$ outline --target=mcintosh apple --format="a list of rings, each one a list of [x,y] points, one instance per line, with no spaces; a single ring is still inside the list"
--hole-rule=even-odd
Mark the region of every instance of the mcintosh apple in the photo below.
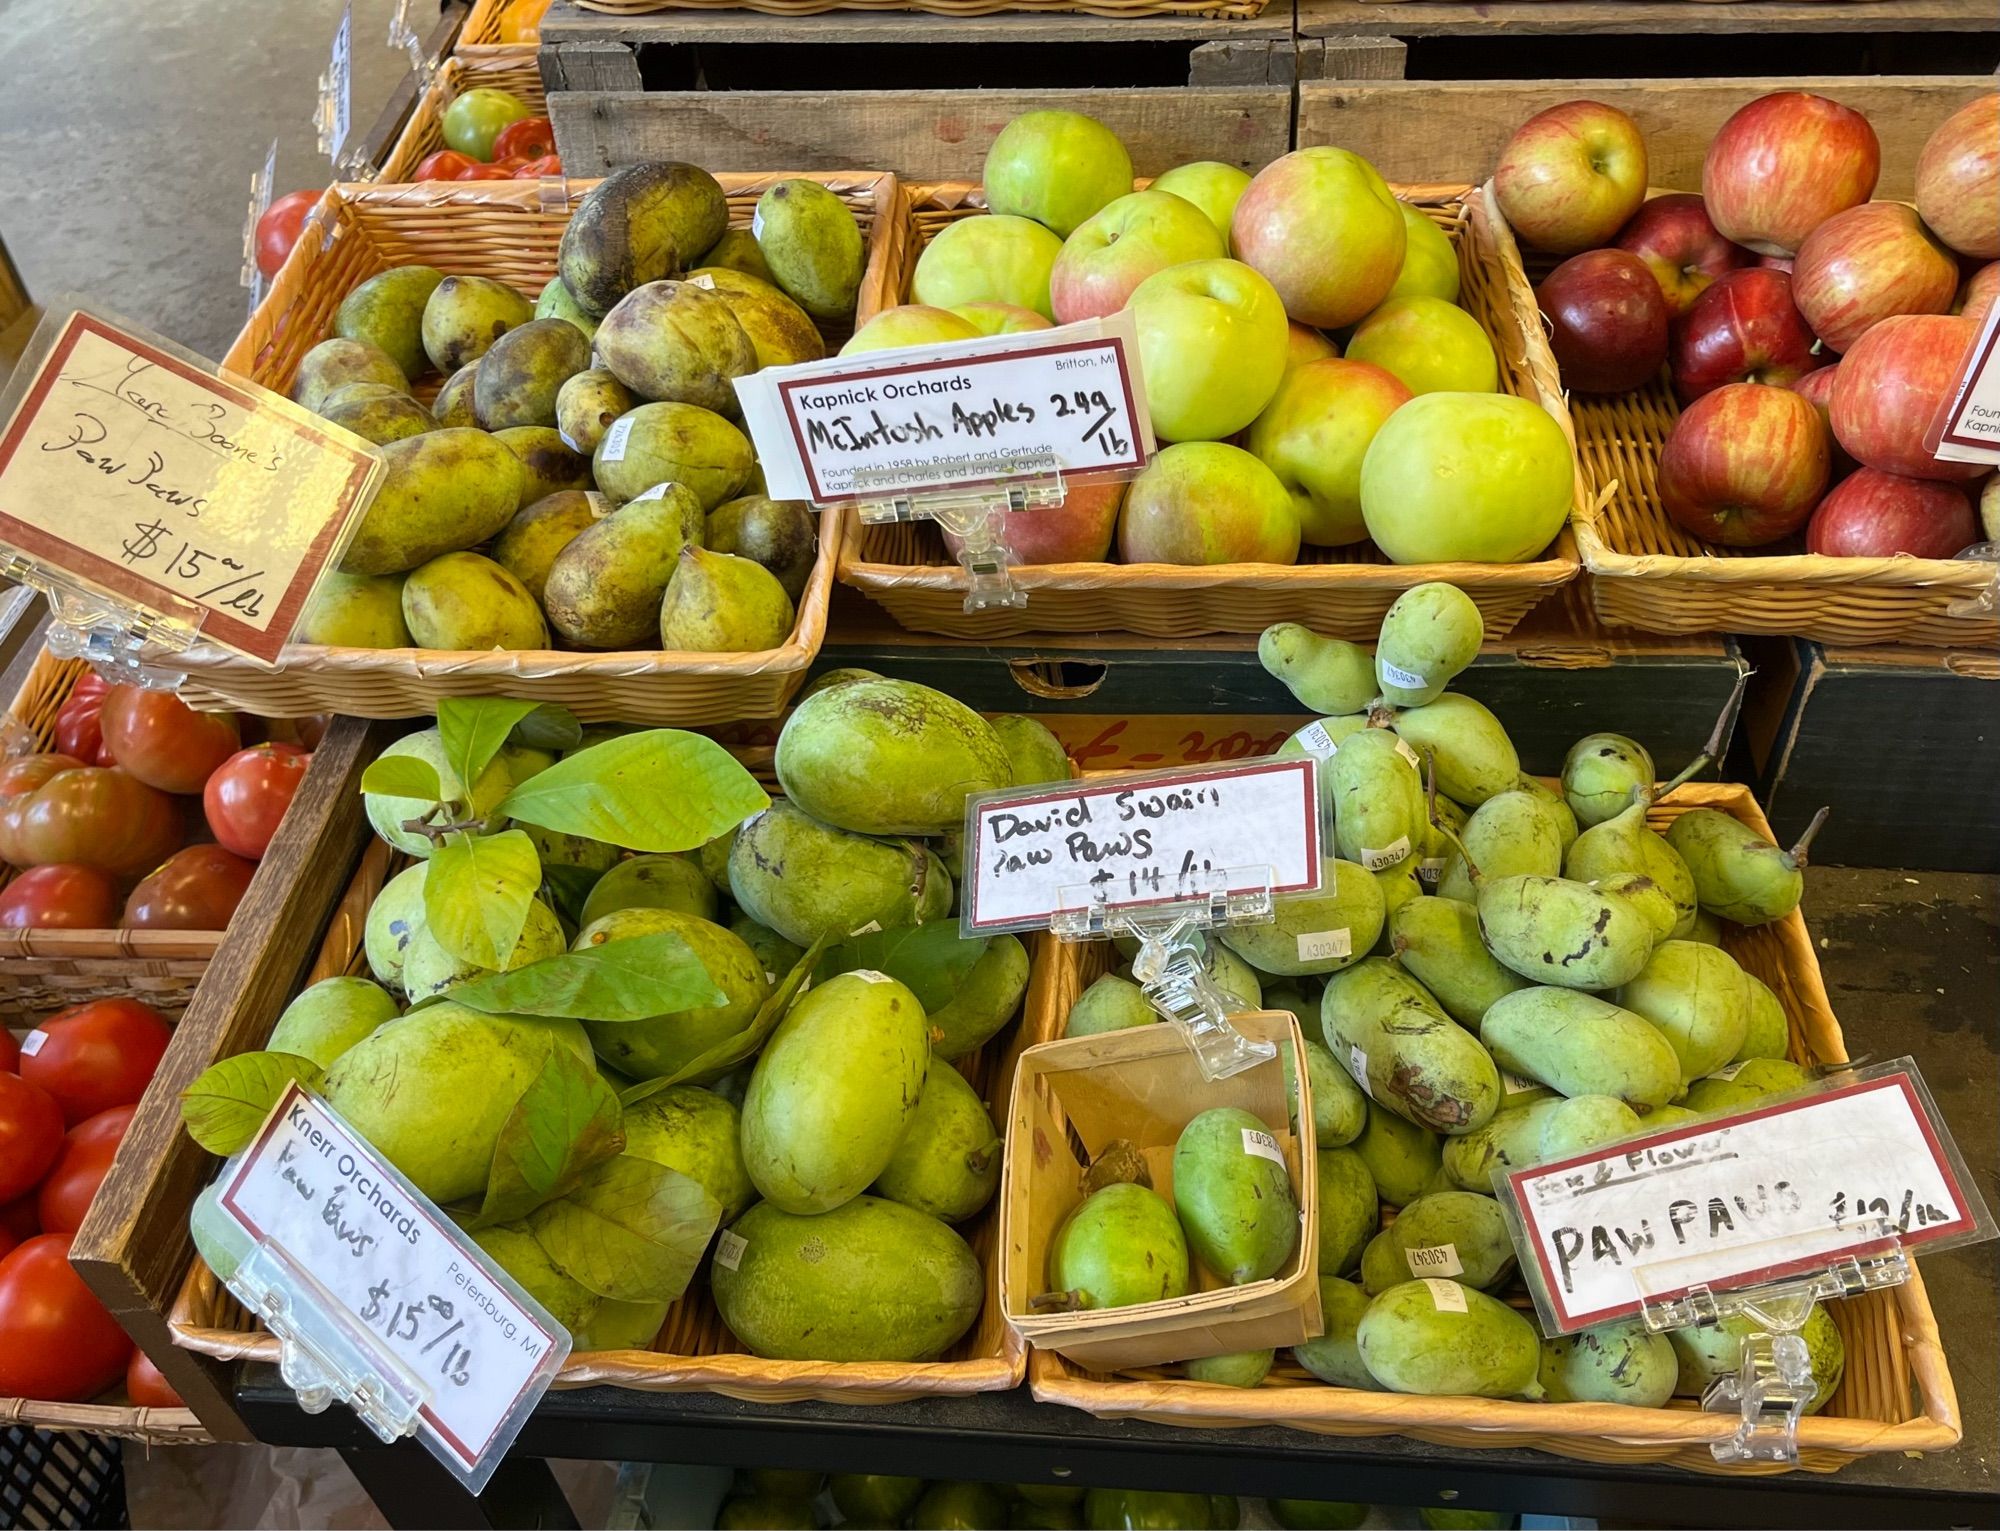
[[[1591,394],[1633,390],[1654,379],[1666,358],[1668,339],[1668,301],[1655,274],[1640,257],[1623,248],[1607,248],[1574,255],[1555,268],[1536,291],[1536,300],[1548,328],[1550,346],[1566,387]]]
[[[1345,352],[1349,359],[1376,364],[1396,376],[1415,396],[1435,392],[1493,392],[1499,385],[1498,363],[1492,344],[1478,322],[1462,309],[1437,297],[1389,298],[1354,330]]]
[[[1981,325],[2000,293],[2000,260],[1984,265],[1967,279],[1958,296],[1955,307],[1956,312],[1976,325]]]
[[[1949,559],[1979,539],[1979,525],[1965,490],[1956,484],[1908,477],[1865,466],[1838,484],[1821,500],[1807,528],[1807,552],[1839,557],[1886,557],[1902,554],[1920,558]]]
[[[1212,161],[1201,161],[1174,167],[1152,181],[1149,189],[1174,194],[1191,202],[1207,215],[1227,246],[1235,207],[1251,181],[1250,174],[1236,166]]]
[[[1104,562],[1108,556],[1127,485],[1121,480],[1097,480],[1067,483],[1064,501],[1060,505],[1008,514],[1003,523],[1012,566]],[[947,547],[957,558],[962,540],[940,525]]]
[[[1986,93],[1957,110],[1935,129],[1920,152],[1916,174],[1915,197],[1918,211],[1937,236],[1960,254],[1977,259],[2000,258],[2000,94]]]
[[[1675,391],[1684,403],[1727,383],[1750,382],[1785,385],[1828,360],[1793,302],[1789,275],[1764,267],[1748,267],[1725,273],[1701,293],[1670,333],[1669,359]]]
[[[1553,254],[1570,254],[1608,243],[1641,206],[1647,189],[1648,157],[1644,137],[1636,122],[1624,111],[1597,101],[1575,100],[1546,109],[1521,124],[1501,150],[1493,181],[1501,212],[1520,237],[1532,247]]]
[[[1840,372],[1840,364],[1836,363],[1807,373],[1786,385],[1813,404],[1827,430],[1830,447],[1830,481],[1837,482],[1852,472],[1859,466],[1833,436],[1830,415],[1831,394]]]
[[[1331,339],[1318,330],[1291,321],[1288,325],[1288,348],[1286,366],[1287,372],[1312,361],[1337,358],[1341,355],[1339,346]]]
[[[1083,114],[1058,110],[1035,110],[1016,117],[998,133],[984,161],[983,180],[988,207],[993,213],[1030,218],[1064,239],[1097,211],[1132,189],[1133,172],[1129,154],[1119,137],[1105,125]]]
[[[1367,448],[1384,422],[1413,396],[1408,388],[1385,369],[1365,362],[1335,358],[1308,362],[1289,373],[1268,407],[1249,428],[1247,448],[1272,469],[1293,499],[1305,543],[1324,546],[1343,546],[1365,540],[1369,534],[1361,513],[1361,471]]]
[[[1230,259],[1208,259],[1172,267],[1147,278],[1134,291],[1128,303],[1136,324],[1140,362],[1155,434],[1166,441],[1217,440],[1234,434],[1249,424],[1272,398],[1285,369],[1291,341],[1283,305],[1273,286],[1251,267]]]
[[[1561,530],[1572,503],[1575,469],[1570,441],[1555,420],[1537,404],[1510,395],[1436,393],[1416,398],[1393,413],[1377,432],[1364,457],[1361,479],[1362,513],[1371,537],[1385,555],[1398,564],[1451,562],[1518,563],[1537,555]]]
[[[1956,386],[1959,369],[1979,329],[1960,315],[1897,315],[1883,320],[1865,332],[1843,359],[1829,402],[1832,429],[1840,444],[1861,464],[1912,477],[1966,482],[1988,471],[1983,464],[1938,462],[1924,445],[1928,427]]]
[[[1803,526],[1824,493],[1829,474],[1829,442],[1815,406],[1791,389],[1756,383],[1731,383],[1700,396],[1677,419],[1662,450],[1657,472],[1662,507],[1680,527],[1698,537],[1732,547],[1760,546],[1790,535]]]
[[[930,240],[917,261],[911,292],[916,302],[944,309],[976,302],[998,302],[1024,307],[1052,319],[1049,291],[1050,274],[1062,247],[1060,239],[1039,223],[1020,216],[991,215],[966,217],[948,225]]]
[[[1791,255],[1817,225],[1833,215],[1869,200],[1880,170],[1880,146],[1872,126],[1862,114],[1825,97],[1795,90],[1764,95],[1736,110],[1712,139],[1703,164],[1702,191],[1709,217],[1724,236],[1761,253]]]
[[[1895,314],[1944,313],[1951,305],[1959,279],[1956,262],[1933,239],[1913,209],[1895,202],[1869,202],[1836,214],[1819,224],[1800,245],[1792,275],[1792,297],[1802,317],[1828,346],[1844,354],[1873,323]]]
[[[1232,245],[1239,258],[1262,273],[1277,290],[1290,317],[1312,327],[1333,328],[1354,324],[1384,301],[1401,271],[1407,244],[1404,218],[1385,182],[1368,161],[1348,151],[1330,147],[1310,147],[1291,152],[1267,165],[1252,181],[1237,204],[1232,223]]]
[[[1400,199],[1397,205],[1403,216],[1406,238],[1404,261],[1388,297],[1425,296],[1456,303],[1459,294],[1461,277],[1457,253],[1443,229],[1422,209]]]
[[[1084,222],[1066,240],[1050,274],[1050,297],[1053,316],[1059,324],[1110,314],[1122,308],[1140,282],[1157,272],[1191,261],[1225,257],[1224,240],[1205,214],[1192,203],[1172,193],[1149,189],[1120,196]]]
[[[1723,237],[1709,219],[1700,196],[1687,193],[1669,193],[1649,199],[1619,233],[1616,245],[1641,259],[1659,283],[1671,319],[1685,313],[1697,296],[1724,272],[1752,263],[1753,254]]]
[[[986,336],[1031,332],[1051,328],[1052,320],[1032,310],[1013,304],[994,302],[975,302],[955,306],[951,311],[971,325],[980,334]]]
[[[1168,446],[1129,484],[1118,526],[1119,555],[1127,564],[1159,563],[1195,566],[1246,563],[1292,564],[1300,546],[1299,522],[1290,497],[1269,467],[1248,452],[1220,442],[1196,441]]]
[[[970,322],[950,310],[921,304],[906,304],[881,311],[868,321],[843,345],[839,354],[843,356],[896,348],[938,344],[978,337],[981,332]]]

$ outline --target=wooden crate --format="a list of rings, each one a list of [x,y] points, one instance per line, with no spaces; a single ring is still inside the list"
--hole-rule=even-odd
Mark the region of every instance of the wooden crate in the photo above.
[[[418,100],[374,179],[386,184],[411,182],[418,165],[429,155],[446,147],[443,136],[443,113],[457,97],[475,88],[503,89],[521,98],[536,115],[545,115],[547,108],[534,45],[483,48],[473,53],[459,53],[444,59]]]
[[[1479,605],[1489,637],[1503,637],[1527,612],[1573,578],[1578,565],[1566,530],[1535,562],[1520,564],[1395,565],[1368,543],[1342,548],[1302,548],[1300,564],[1196,567],[1078,563],[1015,568],[1011,578],[1029,596],[1026,607],[965,612],[966,573],[947,554],[941,533],[931,522],[866,525],[850,509],[838,576],[914,631],[985,640],[1029,633],[1124,632],[1177,640],[1212,633],[1255,633],[1275,622],[1298,621],[1327,636],[1372,641],[1389,606],[1402,591],[1425,581],[1445,580],[1458,586]],[[1397,195],[1425,209],[1458,249],[1462,277],[1461,304],[1481,323],[1499,356],[1503,391],[1541,402],[1568,434],[1570,428],[1542,331],[1522,316],[1533,309],[1525,278],[1492,236],[1498,221],[1472,186],[1399,185]],[[963,182],[907,186],[914,231],[906,243],[905,294],[924,243],[949,222],[984,212],[980,188]],[[1587,492],[1580,472],[1575,482],[1575,515]]]
[[[1452,1447],[1528,1447],[1597,1462],[1670,1461],[1694,1470],[1731,1474],[1787,1471],[1777,1464],[1724,1467],[1714,1462],[1706,1443],[1733,1433],[1734,1416],[1703,1413],[1688,1399],[1658,1411],[1614,1404],[1547,1404],[1472,1398],[1419,1397],[1339,1388],[1320,1383],[1287,1358],[1254,1390],[1192,1383],[1159,1368],[1107,1375],[1086,1371],[1038,1349],[1030,1355],[1029,1380],[1035,1397],[1111,1418],[1139,1418],[1174,1426],[1228,1428],[1267,1424],[1337,1436],[1405,1435]],[[1956,1392],[1921,1278],[1907,1285],[1828,1305],[1846,1346],[1846,1375],[1824,1410],[1800,1425],[1801,1468],[1830,1472],[1865,1453],[1948,1449],[1962,1437]],[[1796,912],[1766,927],[1725,927],[1724,948],[1777,993],[1790,1022],[1790,1056],[1804,1065],[1836,1064],[1848,1060],[1839,1022],[1831,1011],[1804,919]],[[1058,950],[1051,977],[1037,997],[1054,1011],[1030,1020],[1035,1030],[1060,1030],[1071,1004],[1111,962],[1105,943]],[[1717,808],[1768,835],[1770,826],[1747,787],[1693,783],[1653,810],[1648,821],[1659,830],[1690,807]]]

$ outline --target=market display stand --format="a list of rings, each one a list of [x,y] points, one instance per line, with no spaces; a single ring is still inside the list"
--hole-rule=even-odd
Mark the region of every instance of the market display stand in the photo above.
[[[2000,1248],[1984,1244],[1925,1260],[1922,1272],[1958,1375],[1965,1434],[1958,1449],[1929,1455],[1870,1454],[1835,1473],[1703,1474],[1661,1465],[1585,1463],[1530,1450],[1456,1450],[1402,1437],[1348,1440],[1281,1429],[1197,1430],[1102,1420],[1014,1392],[871,1407],[746,1404],[713,1394],[645,1394],[603,1387],[549,1394],[531,1418],[507,1466],[479,1501],[465,1494],[420,1446],[382,1447],[346,1409],[307,1416],[270,1366],[239,1367],[233,1397],[246,1425],[268,1443],[339,1447],[392,1526],[575,1525],[542,1458],[583,1457],[1151,1488],[1608,1517],[1684,1526],[1835,1526],[2000,1525],[2000,1269]],[[1805,905],[1836,1010],[1848,1018],[1853,1051],[1880,1059],[1916,1055],[1969,1162],[1990,1168],[2000,1150],[2000,1105],[1991,1092],[1992,899],[1990,883],[1970,877],[1814,869]]]

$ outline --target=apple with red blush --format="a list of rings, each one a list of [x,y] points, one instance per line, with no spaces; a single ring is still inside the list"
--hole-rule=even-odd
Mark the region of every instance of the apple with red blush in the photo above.
[[[1676,392],[1684,404],[1728,383],[1751,382],[1784,386],[1830,360],[1793,301],[1790,275],[1769,268],[1746,267],[1724,273],[1702,292],[1673,328],[1668,357]]]
[[[1550,346],[1565,387],[1587,393],[1617,393],[1639,388],[1656,377],[1667,355],[1670,304],[1655,274],[1639,256],[1623,248],[1605,248],[1574,255],[1555,268],[1536,291],[1536,299],[1548,330]]]
[[[1679,416],[1662,450],[1657,472],[1661,504],[1679,527],[1703,539],[1735,547],[1761,546],[1786,537],[1804,526],[1824,494],[1830,469],[1827,433],[1814,406],[1791,389],[1755,383],[1730,383],[1701,396]]]
[[[1678,318],[1713,281],[1727,271],[1751,264],[1755,258],[1749,250],[1724,238],[1709,218],[1701,197],[1690,193],[1672,193],[1650,198],[1618,234],[1616,245],[1640,258],[1657,279],[1672,318]]]
[[[1865,466],[1835,485],[1814,511],[1807,532],[1807,552],[1836,557],[1887,557],[1899,555],[1948,560],[1980,539],[1980,527],[1967,492],[1957,484],[1905,476]]]

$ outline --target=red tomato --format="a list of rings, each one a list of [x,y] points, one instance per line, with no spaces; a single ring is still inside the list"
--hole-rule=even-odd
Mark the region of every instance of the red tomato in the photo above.
[[[469,157],[454,150],[438,150],[423,159],[412,174],[412,180],[418,182],[451,180],[459,178],[459,173],[476,162]]]
[[[20,1063],[21,1077],[45,1091],[58,1103],[61,1115],[71,1126],[117,1107],[138,1103],[172,1037],[160,1013],[138,1001],[119,998],[96,1001],[68,1009],[41,1023],[24,1044]]]
[[[26,1241],[0,1261],[0,1394],[51,1401],[85,1401],[113,1386],[125,1372],[132,1347],[128,1337],[68,1263],[70,1234],[44,1234]]]
[[[150,1408],[185,1408],[184,1401],[146,1354],[135,1348],[126,1373],[126,1389],[128,1400],[136,1406]]]
[[[97,868],[61,863],[31,867],[0,891],[0,928],[61,929],[115,929],[121,906],[117,883],[109,874]]]
[[[62,1109],[44,1087],[14,1074],[0,1075],[0,1202],[10,1202],[32,1189],[52,1165],[61,1147]]]
[[[211,775],[203,790],[204,811],[211,831],[222,847],[253,860],[262,857],[304,778],[310,759],[309,753],[293,744],[270,743],[237,752]]]
[[[27,1195],[7,1203],[0,1203],[0,1233],[9,1236],[15,1243],[33,1236],[40,1231],[35,1196]]]
[[[190,930],[224,930],[256,871],[256,864],[218,845],[205,843],[185,847],[137,885],[127,900],[121,926],[130,929]]]
[[[561,162],[558,156],[552,154],[531,159],[522,164],[514,173],[515,178],[520,179],[539,178],[545,176],[559,176],[563,174]]]
[[[94,672],[81,677],[57,714],[54,733],[55,748],[61,753],[90,765],[109,765],[114,763],[102,744],[101,710],[108,683]]]
[[[258,269],[268,279],[275,276],[296,243],[307,215],[324,194],[318,190],[299,190],[275,199],[257,222],[255,239]]]
[[[111,686],[104,700],[102,722],[104,743],[119,766],[144,783],[167,792],[187,794],[200,792],[209,775],[242,746],[238,721],[233,713],[198,713],[170,692],[134,686]]]
[[[183,813],[174,798],[141,782],[122,769],[69,766],[29,791],[10,796],[0,783],[0,857],[22,867],[61,863],[93,866],[120,878],[134,878],[159,865],[184,839]],[[41,764],[62,757],[32,757],[15,767]]]
[[[493,163],[473,163],[452,178],[457,181],[495,180],[512,178],[512,170]]]
[[[4,1024],[0,1024],[0,1073],[10,1073],[17,1072],[19,1045],[12,1032]]]
[[[533,159],[555,154],[556,150],[551,120],[545,117],[529,117],[512,122],[500,130],[494,140],[492,157],[496,161],[512,158]]]
[[[72,1233],[80,1226],[137,1109],[135,1104],[104,1111],[73,1126],[65,1136],[58,1158],[41,1183],[35,1203],[41,1229],[51,1233]]]

